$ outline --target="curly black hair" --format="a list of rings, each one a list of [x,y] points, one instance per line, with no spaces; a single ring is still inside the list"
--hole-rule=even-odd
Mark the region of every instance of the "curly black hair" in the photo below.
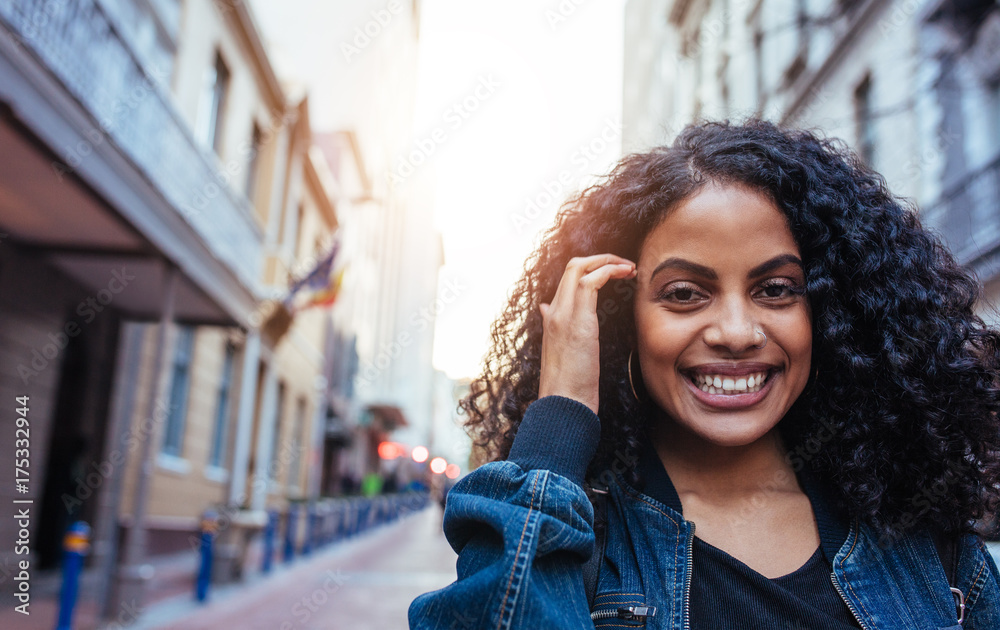
[[[605,178],[568,201],[530,259],[492,330],[492,345],[482,373],[460,405],[467,415],[466,428],[490,459],[505,459],[527,406],[538,397],[542,332],[539,304],[550,302],[570,258],[609,252],[636,261],[644,239],[677,203],[693,195],[709,182],[749,187],[766,195],[783,211],[801,252],[813,318],[812,379],[778,426],[796,469],[805,465],[831,482],[843,508],[885,537],[919,524],[952,533],[969,530],[973,520],[996,512],[1000,499],[1000,385],[998,378],[1000,335],[973,312],[982,288],[933,234],[924,229],[913,206],[891,194],[883,178],[867,166],[841,142],[810,131],[790,129],[753,118],[740,124],[710,122],[686,127],[671,145],[627,156]],[[635,340],[633,309],[634,281],[613,281],[598,294],[601,366],[598,409],[603,435],[590,474],[609,467],[618,454],[637,451],[646,434],[651,402],[638,403],[628,383],[627,362]],[[633,461],[625,459],[630,478],[639,478]]]

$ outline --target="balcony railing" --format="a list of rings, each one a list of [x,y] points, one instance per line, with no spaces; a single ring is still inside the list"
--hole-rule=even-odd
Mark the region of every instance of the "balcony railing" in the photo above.
[[[963,265],[975,264],[979,258],[988,254],[1000,247],[1000,154],[984,166],[974,171],[947,189],[935,203],[924,210],[923,215],[924,224],[940,233]]]
[[[231,190],[216,158],[201,149],[163,89],[170,77],[157,75],[167,69],[145,68],[117,30],[116,25],[95,0],[0,0],[0,22],[11,31],[21,47],[37,57],[91,115],[95,126],[84,134],[95,145],[108,140],[119,148],[197,232],[209,250],[235,274],[246,288],[256,294],[261,270],[262,251],[260,231],[254,223],[251,206],[245,198]],[[75,159],[86,160],[92,148],[82,147]],[[72,146],[69,168],[75,167]]]

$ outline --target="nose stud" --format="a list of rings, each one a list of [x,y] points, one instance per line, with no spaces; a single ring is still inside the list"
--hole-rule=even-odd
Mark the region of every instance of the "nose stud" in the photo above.
[[[759,345],[754,345],[755,348],[760,349],[761,349],[766,346],[767,342],[767,338],[765,333],[762,330],[758,329],[755,332],[763,336],[764,338],[763,342]]]

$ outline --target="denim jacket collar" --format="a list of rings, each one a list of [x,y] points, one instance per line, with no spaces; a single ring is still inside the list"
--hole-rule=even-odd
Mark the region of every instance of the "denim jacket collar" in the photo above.
[[[817,522],[823,551],[833,568],[831,577],[835,586],[864,629],[889,628],[935,628],[949,630],[959,629],[954,605],[930,535],[920,531],[912,532],[890,547],[878,544],[878,539],[868,526],[847,519],[837,511],[829,488],[812,475],[799,471],[798,477],[812,505]],[[662,616],[647,627],[686,628],[692,565],[691,558],[694,524],[683,518],[679,497],[655,451],[647,445],[640,454],[641,490],[629,484],[618,474],[610,491],[618,507],[610,519],[620,521],[613,526],[627,535],[628,541],[609,542],[608,560],[617,570],[601,575],[596,604],[600,609],[602,593],[631,593],[635,596],[654,593],[672,594],[660,602],[663,606]],[[967,595],[977,597],[985,582],[978,577],[987,573],[981,565],[965,569],[977,578],[959,585]],[[657,565],[657,571],[645,572],[645,581],[640,581],[638,567],[628,568],[635,561]],[[967,539],[962,546],[966,550],[965,563],[982,565],[982,560],[968,548],[973,541]],[[660,554],[655,549],[675,549],[674,553]]]

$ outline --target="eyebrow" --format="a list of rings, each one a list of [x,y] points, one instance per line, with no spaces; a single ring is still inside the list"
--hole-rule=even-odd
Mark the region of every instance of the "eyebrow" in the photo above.
[[[651,281],[658,273],[667,269],[674,269],[691,273],[713,281],[718,279],[717,273],[711,268],[682,258],[672,257],[660,262],[649,277]],[[747,279],[753,279],[764,275],[786,264],[794,264],[802,268],[802,262],[798,257],[792,254],[781,254],[751,269],[747,275]]]

